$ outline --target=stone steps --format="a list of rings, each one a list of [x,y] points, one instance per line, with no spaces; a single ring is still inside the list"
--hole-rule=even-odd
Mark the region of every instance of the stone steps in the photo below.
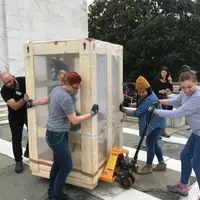
[[[0,121],[3,121],[8,119],[8,117],[7,113],[3,114],[0,114]]]
[[[7,114],[8,112],[7,106],[6,106],[2,108],[0,108],[0,114]]]
[[[3,125],[8,124],[8,111],[7,106],[2,97],[0,95],[0,125]]]
[[[0,119],[0,126],[3,125],[7,125],[9,123],[8,120],[3,120],[1,121]]]
[[[5,102],[0,102],[0,109],[2,109],[6,107],[7,107]]]

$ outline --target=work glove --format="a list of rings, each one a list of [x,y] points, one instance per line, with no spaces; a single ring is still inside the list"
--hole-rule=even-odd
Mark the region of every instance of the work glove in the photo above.
[[[123,104],[120,104],[119,106],[119,110],[124,113],[125,111],[126,113],[126,110],[123,106]]]
[[[130,103],[126,102],[123,102],[123,106],[126,107],[130,107]]]
[[[154,101],[152,105],[156,108],[159,108],[160,103],[159,100],[155,100],[157,101]]]
[[[154,114],[156,108],[154,108],[156,107],[152,105],[148,108],[148,112],[151,114]]]
[[[98,104],[94,104],[92,107],[91,112],[92,117],[93,116],[97,114],[99,112],[99,108]]]
[[[158,102],[160,101],[156,101],[154,102],[153,102],[151,106],[148,108],[148,112],[152,114],[156,113],[155,112],[155,109],[159,108],[160,103]]]
[[[34,100],[30,99],[26,102],[26,107],[29,108],[33,107],[34,106],[33,101]]]

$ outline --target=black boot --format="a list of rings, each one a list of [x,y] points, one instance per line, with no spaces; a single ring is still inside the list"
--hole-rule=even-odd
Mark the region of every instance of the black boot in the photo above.
[[[71,200],[71,199],[67,194],[63,193],[60,199],[61,200]]]
[[[59,197],[59,200],[74,200],[68,196],[68,195],[64,193],[60,196],[62,197]],[[47,197],[49,198],[45,199],[46,200],[53,200],[53,198]]]
[[[24,166],[22,161],[18,161],[20,162],[16,162],[15,171],[17,173],[22,173],[24,169]]]

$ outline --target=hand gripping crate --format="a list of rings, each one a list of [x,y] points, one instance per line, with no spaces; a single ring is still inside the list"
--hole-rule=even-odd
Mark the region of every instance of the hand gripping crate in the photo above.
[[[77,71],[82,77],[83,81],[81,89],[73,98],[77,114],[84,114],[90,112],[92,105],[98,102],[100,109],[99,114],[91,119],[83,122],[75,126],[71,126],[69,136],[69,140],[73,163],[73,170],[67,179],[67,183],[85,188],[92,189],[97,186],[99,177],[101,176],[105,166],[106,161],[110,152],[113,147],[123,145],[122,131],[123,127],[122,123],[123,115],[119,110],[118,106],[123,100],[122,82],[123,80],[123,47],[119,45],[93,39],[81,39],[79,40],[56,41],[48,42],[29,42],[24,45],[25,67],[25,72],[27,89],[27,93],[31,99],[39,99],[48,95],[55,86],[59,85],[58,74],[60,70],[71,71]],[[29,137],[30,159],[29,161],[32,174],[40,177],[49,178],[49,175],[53,158],[52,153],[45,140],[46,124],[48,116],[48,105],[44,105],[28,109],[28,129]]]

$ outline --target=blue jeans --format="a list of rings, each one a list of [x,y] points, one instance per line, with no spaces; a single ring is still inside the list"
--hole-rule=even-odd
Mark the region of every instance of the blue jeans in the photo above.
[[[193,133],[192,133],[189,138],[185,146],[180,155],[181,165],[181,178],[180,182],[183,184],[188,184],[189,179],[193,168],[196,175],[197,181],[200,189],[200,136],[198,136]]]
[[[50,173],[48,194],[50,199],[55,200],[60,200],[63,194],[63,188],[65,184],[67,177],[72,170],[72,160],[68,142],[68,133],[66,132],[54,132],[47,130],[46,133],[46,140],[50,148],[52,149],[53,153],[53,160],[54,160]]]
[[[157,128],[149,134],[146,138],[147,154],[147,165],[151,167],[153,162],[153,161],[155,154],[157,158],[159,162],[160,163],[164,163],[162,151],[159,145],[158,146],[158,142],[159,136],[160,134],[163,129],[159,128]]]

